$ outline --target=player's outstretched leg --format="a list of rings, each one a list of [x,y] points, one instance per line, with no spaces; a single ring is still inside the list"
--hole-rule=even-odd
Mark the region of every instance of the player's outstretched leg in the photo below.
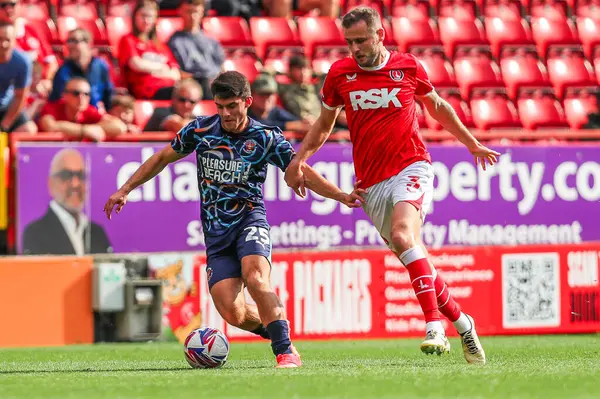
[[[474,322],[472,317],[462,312],[460,306],[451,295],[447,285],[441,276],[437,274],[434,282],[439,310],[447,318],[451,321],[457,330],[461,337],[462,348],[466,361],[473,364],[485,364],[486,360],[485,353],[479,339],[476,331]]]
[[[267,330],[261,322],[258,311],[256,306],[246,303],[243,291],[244,287],[242,277],[238,278],[228,278],[217,282],[210,288],[210,292],[217,310],[223,319],[229,324],[243,330],[251,332],[266,339],[270,339],[269,335]]]
[[[261,255],[247,255],[242,258],[242,276],[247,287],[249,293],[256,303],[260,315],[260,319],[265,325],[271,339],[272,350],[276,357],[277,364],[276,368],[289,368],[300,367],[302,364],[300,357],[291,342],[289,332],[290,330],[289,323],[286,319],[284,307],[280,300],[272,289],[270,283],[270,265],[267,259]]]
[[[406,267],[410,277],[412,285],[425,317],[426,325],[426,337],[420,347],[422,352],[429,354],[435,353],[441,355],[450,351],[450,345],[441,322],[434,284],[433,268],[429,262],[424,251],[418,244],[418,227],[421,221],[419,211],[411,204],[407,202],[398,202],[394,207],[391,224],[391,242],[400,260]]]

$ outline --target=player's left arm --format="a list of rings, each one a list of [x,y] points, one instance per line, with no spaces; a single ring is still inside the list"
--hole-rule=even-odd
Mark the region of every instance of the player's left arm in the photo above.
[[[481,144],[469,131],[460,120],[452,106],[437,94],[434,89],[429,92],[430,93],[416,97],[424,106],[432,117],[439,122],[441,126],[457,138],[461,143],[465,145],[474,157],[476,164],[480,164],[485,171],[487,162],[491,165],[495,164],[500,153],[490,149]]]

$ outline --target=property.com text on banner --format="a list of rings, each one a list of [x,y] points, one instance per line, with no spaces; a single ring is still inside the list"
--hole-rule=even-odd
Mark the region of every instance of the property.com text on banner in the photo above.
[[[497,165],[484,171],[475,166],[469,153],[462,146],[430,145],[436,177],[433,204],[422,230],[422,237],[426,245],[436,248],[452,245],[498,245],[575,243],[600,239],[600,227],[590,215],[594,214],[600,197],[600,169],[598,148],[582,145],[556,146],[495,146],[502,154]],[[159,175],[132,192],[122,213],[109,222],[101,212],[105,201],[138,167],[165,144],[108,144],[68,144],[71,148],[80,152],[85,160],[86,184],[83,211],[96,226],[86,244],[93,247],[94,235],[105,233],[113,252],[203,251],[204,243],[199,216],[200,209],[195,160],[193,154],[169,166]],[[361,209],[352,210],[334,201],[311,194],[302,200],[286,185],[281,171],[271,166],[263,189],[274,248],[313,248],[324,250],[341,246],[382,246],[381,238]],[[53,195],[48,188],[48,172],[53,159],[65,144],[19,143],[17,154],[17,235],[19,252],[23,247],[23,233],[27,226],[47,213]],[[311,160],[312,165],[328,179],[348,192],[352,190],[354,175],[350,145],[326,144]]]

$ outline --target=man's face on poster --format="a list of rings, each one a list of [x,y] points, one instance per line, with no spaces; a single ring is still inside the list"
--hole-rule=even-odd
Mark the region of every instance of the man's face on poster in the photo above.
[[[81,212],[84,206],[86,191],[86,175],[85,166],[83,158],[79,152],[75,150],[63,150],[57,156],[53,163],[49,181],[49,186],[50,194],[56,202],[69,212],[73,214]]]

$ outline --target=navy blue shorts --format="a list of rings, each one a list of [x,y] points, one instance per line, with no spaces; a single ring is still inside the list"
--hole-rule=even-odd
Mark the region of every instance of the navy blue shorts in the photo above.
[[[218,236],[212,236],[206,235],[205,239],[207,250],[207,265],[206,270],[209,289],[219,281],[230,278],[239,278],[242,276],[241,263],[242,258],[249,255],[263,255],[271,264],[271,253],[270,226],[264,218],[249,217],[238,225],[227,230],[227,232]]]

